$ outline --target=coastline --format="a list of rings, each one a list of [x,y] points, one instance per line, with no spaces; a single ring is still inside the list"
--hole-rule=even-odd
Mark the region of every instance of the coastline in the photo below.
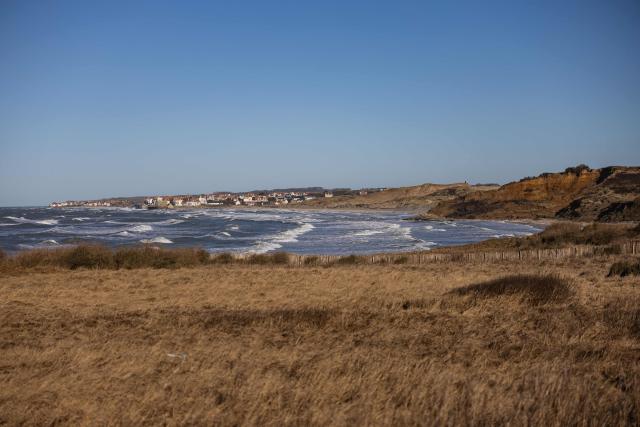
[[[438,225],[428,226],[411,220],[413,214],[405,210],[389,209],[306,209],[241,207],[229,208],[184,208],[151,211],[117,207],[68,207],[64,208],[44,208],[31,213],[17,209],[5,211],[4,216],[9,219],[2,229],[10,240],[3,242],[3,248],[13,253],[34,248],[51,249],[87,243],[100,244],[116,248],[144,244],[177,248],[202,247],[213,253],[224,252],[247,254],[285,251],[301,254],[330,255],[396,253],[411,252],[474,242],[495,237],[518,235],[537,232],[543,227],[531,222],[465,220],[461,228],[454,222],[445,221]],[[53,209],[64,209],[54,213]]]

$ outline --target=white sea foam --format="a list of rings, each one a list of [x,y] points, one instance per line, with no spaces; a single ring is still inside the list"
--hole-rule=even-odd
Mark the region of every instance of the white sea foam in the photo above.
[[[219,234],[229,237],[232,235],[230,233],[226,232],[222,231],[224,232],[222,232]]]
[[[150,239],[143,239],[139,241],[146,244],[156,243],[167,244],[171,244],[174,242],[166,238],[161,236]]]
[[[59,245],[59,244],[56,240],[52,239],[48,239],[41,242],[41,244],[46,245]]]
[[[403,238],[408,239],[413,239],[412,235],[411,234],[411,229],[408,227],[404,227],[399,224],[392,224],[389,226],[389,230],[394,234],[398,235]]]
[[[430,241],[424,241],[420,240],[415,244],[415,248],[418,249],[426,250],[430,250],[431,248],[432,247],[437,245],[437,243]]]
[[[239,230],[239,226],[235,225],[232,226],[228,228],[231,230],[235,230],[233,231]]]
[[[425,229],[429,231],[441,232],[445,232],[446,230],[447,229],[437,228],[432,227],[434,226],[428,225],[424,227],[426,228]]]
[[[92,219],[88,217],[77,217],[72,219],[72,220],[75,221],[83,222],[84,221]]]
[[[255,243],[253,247],[249,250],[246,252],[249,253],[261,254],[278,249],[282,247],[283,246],[277,243],[262,241],[260,241]]]
[[[153,230],[153,227],[149,225],[145,224],[139,224],[141,225],[137,225],[130,228],[129,231],[140,233],[149,232]]]
[[[168,219],[162,221],[154,222],[151,224],[158,225],[172,225],[179,224],[185,222],[184,220],[178,219]]]
[[[19,217],[7,216],[4,218],[9,219],[14,221],[17,223],[29,224],[48,225],[54,225],[58,224],[58,220],[54,219],[34,220],[28,219],[23,217]]]
[[[364,230],[362,231],[353,233],[353,236],[370,236],[378,234],[382,234],[385,232],[381,230]]]
[[[296,242],[298,241],[298,237],[310,231],[316,227],[311,224],[307,223],[303,223],[297,228],[285,231],[276,236],[273,240],[273,242],[285,243]]]

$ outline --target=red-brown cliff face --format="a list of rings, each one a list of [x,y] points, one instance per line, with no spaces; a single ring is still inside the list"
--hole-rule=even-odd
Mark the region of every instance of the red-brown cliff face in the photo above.
[[[634,207],[627,204],[640,196],[640,168],[630,167],[612,167],[600,169],[590,169],[584,165],[574,168],[569,168],[561,173],[546,173],[534,178],[528,178],[501,186],[497,190],[473,193],[451,200],[441,202],[429,212],[428,216],[460,218],[501,218],[505,219],[548,218],[556,217],[580,220],[637,220]]]

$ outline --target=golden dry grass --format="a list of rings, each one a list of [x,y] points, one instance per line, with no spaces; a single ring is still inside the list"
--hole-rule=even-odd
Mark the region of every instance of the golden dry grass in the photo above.
[[[0,277],[0,424],[17,425],[83,424],[150,425],[355,425],[638,425],[640,402],[640,284],[635,277],[606,277],[614,257],[600,257],[541,263],[436,263],[418,266],[398,265],[376,266],[342,265],[326,268],[267,265],[214,265],[181,269],[89,270],[17,273]],[[528,299],[539,278],[552,280],[550,298]],[[526,276],[504,280],[515,271]]]

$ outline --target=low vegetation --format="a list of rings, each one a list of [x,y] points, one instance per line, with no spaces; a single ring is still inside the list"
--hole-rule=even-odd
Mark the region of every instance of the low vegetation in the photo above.
[[[620,242],[640,237],[640,225],[592,223],[588,224],[583,224],[571,222],[558,222],[550,225],[540,233],[529,236],[523,237],[493,239],[456,248],[447,248],[442,250],[448,251],[465,250],[517,250],[562,248],[575,245],[614,246]],[[610,249],[615,253],[615,247]]]
[[[1,276],[0,292],[0,424],[15,425],[485,425],[638,425],[640,409],[640,289],[628,278],[606,277],[610,257],[539,262],[437,263],[422,266],[390,265],[375,267],[354,263],[344,267],[282,269],[277,265],[225,264],[226,256],[217,255],[218,265],[176,270],[55,270],[51,272]],[[74,256],[95,265],[105,254],[97,251]]]
[[[95,269],[124,269],[147,268],[169,268],[190,267],[208,264],[210,260],[209,254],[202,249],[192,248],[166,249],[147,245],[141,246],[112,249],[97,245],[79,245],[74,247],[51,249],[38,249],[19,252],[11,257],[7,257],[2,264],[3,270],[28,269],[45,269],[58,268],[75,270],[80,268]]]
[[[623,277],[631,275],[640,275],[640,260],[628,260],[615,262],[610,268],[608,276],[619,276]]]
[[[289,263],[289,254],[282,252],[273,252],[275,253],[261,254],[254,254],[243,260],[243,262],[250,264],[265,265],[285,265]]]
[[[452,290],[449,294],[460,296],[466,296],[473,300],[502,297],[516,297],[525,302],[533,304],[558,303],[566,301],[571,295],[570,287],[567,281],[559,277],[552,275],[511,275],[488,281],[470,285]]]

